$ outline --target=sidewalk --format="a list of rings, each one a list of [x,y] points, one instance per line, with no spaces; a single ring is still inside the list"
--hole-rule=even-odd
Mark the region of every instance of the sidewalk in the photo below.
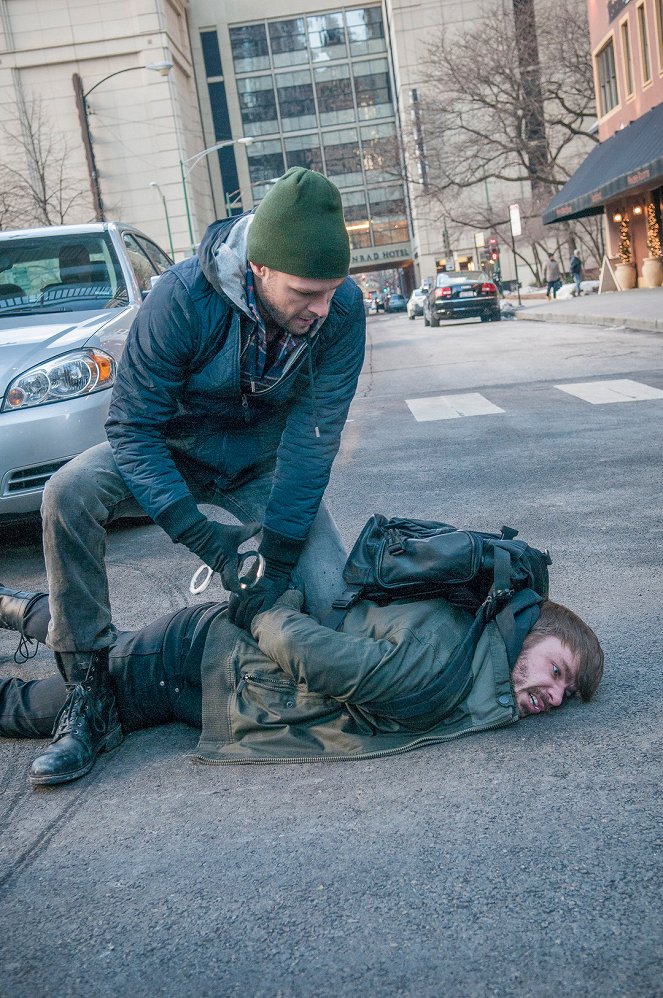
[[[583,295],[577,298],[548,302],[524,300],[522,309],[517,309],[517,299],[509,298],[516,309],[514,318],[528,320],[624,327],[639,330],[663,331],[663,288],[650,289],[635,289],[630,291]]]

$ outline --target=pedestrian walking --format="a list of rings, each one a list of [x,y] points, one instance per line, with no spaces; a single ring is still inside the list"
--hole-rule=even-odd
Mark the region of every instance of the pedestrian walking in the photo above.
[[[574,296],[582,295],[581,284],[583,268],[579,250],[575,249],[573,252],[570,263],[570,272],[575,284]]]
[[[364,358],[365,318],[361,291],[348,276],[350,248],[338,189],[320,173],[294,167],[277,181],[254,212],[216,222],[209,227],[195,256],[172,267],[151,290],[132,325],[118,369],[106,427],[108,440],[68,463],[47,482],[42,505],[43,539],[50,598],[49,644],[67,686],[68,700],[62,715],[73,738],[53,741],[45,763],[55,782],[64,782],[92,764],[99,737],[121,738],[116,706],[108,671],[109,650],[118,637],[111,618],[105,561],[106,525],[122,516],[148,514],[168,535],[220,574],[225,588],[235,593],[229,614],[240,627],[249,628],[253,615],[270,607],[287,588],[293,567],[298,563],[312,610],[329,565],[343,564],[341,538],[322,500]],[[239,589],[237,549],[261,528],[262,575],[251,588]],[[201,513],[198,503],[210,503],[230,511],[244,526],[224,526]]]
[[[549,254],[548,260],[545,265],[544,272],[544,276],[547,283],[546,295],[549,301],[552,293],[553,300],[561,286],[561,274],[559,266],[555,259],[553,254]]]

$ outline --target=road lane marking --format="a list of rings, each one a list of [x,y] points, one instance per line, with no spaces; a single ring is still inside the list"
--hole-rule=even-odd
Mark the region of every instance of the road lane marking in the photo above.
[[[592,404],[602,404],[639,401],[663,398],[663,390],[658,389],[639,382],[628,379],[617,379],[604,381],[558,385],[554,386],[558,389]]]
[[[474,392],[453,395],[405,400],[413,416],[418,422],[439,420],[501,413],[505,411],[496,406],[479,393]]]

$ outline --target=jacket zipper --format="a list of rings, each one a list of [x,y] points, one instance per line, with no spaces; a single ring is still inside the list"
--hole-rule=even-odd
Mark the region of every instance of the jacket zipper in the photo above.
[[[305,349],[305,342],[293,353],[289,359],[289,363],[282,373],[278,380],[271,385],[264,389],[256,391],[255,386],[255,382],[251,380],[251,390],[250,395],[253,397],[264,396],[280,385],[283,381],[293,373],[293,366]],[[249,402],[246,392],[241,392],[241,400],[244,422],[249,424],[250,420]]]

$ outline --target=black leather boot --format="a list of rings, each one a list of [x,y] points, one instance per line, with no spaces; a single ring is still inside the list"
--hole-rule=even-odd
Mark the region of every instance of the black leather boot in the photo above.
[[[46,594],[19,590],[0,585],[0,628],[15,630],[24,634],[23,625],[24,618],[34,602]]]
[[[99,753],[116,748],[124,740],[108,670],[108,648],[96,652],[57,655],[59,669],[66,675],[68,696],[55,722],[52,741],[47,750],[33,762],[28,776],[33,787],[67,782],[81,777],[91,770]]]

